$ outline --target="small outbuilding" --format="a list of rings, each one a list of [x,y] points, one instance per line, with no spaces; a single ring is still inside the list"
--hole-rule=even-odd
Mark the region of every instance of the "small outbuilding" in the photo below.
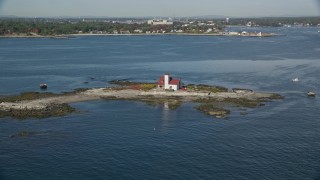
[[[173,90],[175,91],[181,89],[182,82],[181,84],[181,79],[176,79],[172,78],[169,74],[164,74],[166,75],[161,76],[157,83],[157,87],[165,90]]]

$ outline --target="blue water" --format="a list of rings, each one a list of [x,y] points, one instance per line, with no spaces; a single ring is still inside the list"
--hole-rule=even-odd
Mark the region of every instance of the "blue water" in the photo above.
[[[64,39],[0,39],[0,95],[10,95],[28,91],[39,91],[39,83],[49,83],[49,92],[63,92],[82,87],[106,87],[109,80],[120,79],[154,82],[161,75],[168,72],[188,83],[220,85],[230,88],[236,87],[249,88],[259,91],[278,92],[285,96],[285,99],[269,103],[257,109],[247,109],[248,115],[239,115],[244,109],[234,108],[228,119],[217,119],[203,114],[194,109],[197,104],[187,103],[173,112],[161,106],[153,107],[140,102],[124,101],[96,101],[71,104],[82,112],[66,116],[43,119],[17,120],[9,118],[0,119],[0,179],[231,179],[320,179],[320,106],[319,97],[311,98],[305,96],[310,89],[320,93],[320,34],[316,28],[258,28],[250,30],[273,32],[287,35],[278,37],[259,38],[178,36],[95,36]],[[36,133],[26,137],[9,137],[21,131],[27,131]],[[296,77],[300,78],[300,83],[292,83],[291,79]]]

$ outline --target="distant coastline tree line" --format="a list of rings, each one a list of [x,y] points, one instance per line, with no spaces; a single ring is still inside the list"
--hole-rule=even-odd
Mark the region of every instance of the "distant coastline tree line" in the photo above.
[[[165,32],[171,32],[175,29],[180,29],[187,33],[199,33],[204,32],[211,27],[195,26],[183,27],[184,24],[192,21],[205,22],[209,19],[198,20],[200,19],[187,19],[175,21],[173,25],[160,25],[154,26],[147,23],[142,20],[138,23],[129,23],[118,21],[107,21],[100,19],[93,19],[89,21],[82,21],[78,19],[53,19],[15,18],[0,18],[0,35],[26,34],[27,35],[36,34],[45,36],[50,35],[72,34],[85,33],[99,33],[104,34],[127,33],[139,33],[154,32],[158,33]],[[298,18],[239,18],[231,19],[227,23],[224,19],[212,20],[216,23],[215,31],[223,31],[225,26],[230,25],[240,26],[245,25],[249,22],[256,26],[266,26],[277,27],[285,25],[320,26],[320,17],[300,17]],[[192,27],[192,32],[190,28],[190,27]]]
[[[63,22],[51,22],[39,21],[35,22],[31,21],[13,20],[0,20],[0,35],[9,34],[19,34],[24,33],[22,34],[35,33],[41,35],[46,35],[69,34],[76,34],[80,32],[83,33],[97,32],[112,33],[115,31],[119,32],[126,31],[133,32],[137,29],[142,29],[140,30],[145,31],[148,29],[153,29],[147,24],[131,24],[115,23],[93,22],[75,22],[77,23],[67,21]]]

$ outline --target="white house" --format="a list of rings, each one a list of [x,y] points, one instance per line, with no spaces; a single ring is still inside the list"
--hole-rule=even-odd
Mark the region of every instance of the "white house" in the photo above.
[[[172,21],[166,20],[149,20],[146,22],[150,25],[171,25],[174,23]]]
[[[162,89],[169,90],[176,90],[174,91],[181,89],[181,84],[182,86],[181,79],[174,79],[168,74],[164,74],[166,75],[161,76],[159,80],[158,79],[157,87]]]

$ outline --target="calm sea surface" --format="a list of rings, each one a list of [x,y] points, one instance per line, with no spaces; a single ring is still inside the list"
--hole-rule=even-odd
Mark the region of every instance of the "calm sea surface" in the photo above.
[[[19,120],[8,118],[0,119],[0,179],[156,179],[320,179],[320,97],[310,98],[306,97],[306,93],[311,90],[320,93],[320,34],[316,28],[269,28],[262,31],[284,34],[287,36],[264,38],[184,36],[95,36],[64,39],[0,39],[0,96],[16,94],[27,91],[39,91],[39,83],[48,83],[50,92],[63,92],[85,87],[106,87],[109,80],[120,79],[154,82],[161,75],[168,72],[187,83],[219,85],[229,87],[250,88],[257,91],[277,92],[285,96],[284,100],[268,103],[263,107],[255,109],[247,109],[248,115],[239,115],[243,109],[234,108],[228,119],[217,119],[203,114],[194,109],[197,104],[187,103],[173,112],[161,106],[155,107],[136,102],[122,101],[94,101],[71,104],[83,112],[58,118]],[[9,138],[21,131],[35,132],[31,136]],[[300,82],[292,83],[291,78],[299,77]],[[261,31],[261,29],[245,29],[249,31]]]

